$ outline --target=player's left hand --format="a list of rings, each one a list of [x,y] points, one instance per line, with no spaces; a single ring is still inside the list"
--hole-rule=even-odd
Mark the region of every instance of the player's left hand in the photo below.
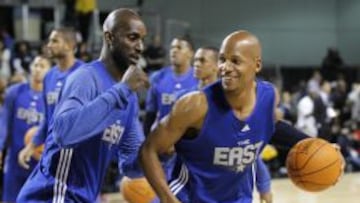
[[[272,200],[272,194],[271,192],[268,192],[264,193],[260,193],[260,203],[270,203],[274,202]]]

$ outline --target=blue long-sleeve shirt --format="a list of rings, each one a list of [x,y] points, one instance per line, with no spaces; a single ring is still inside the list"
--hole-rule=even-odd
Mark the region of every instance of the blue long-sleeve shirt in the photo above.
[[[55,198],[64,198],[65,202],[70,201],[94,202],[99,192],[102,181],[109,163],[113,159],[113,155],[117,155],[120,170],[126,175],[134,177],[143,175],[136,161],[136,156],[139,148],[144,139],[143,133],[138,120],[138,102],[136,94],[130,91],[125,84],[117,83],[108,73],[102,62],[94,61],[77,70],[69,76],[61,93],[60,101],[55,110],[53,119],[49,126],[49,133],[46,140],[45,151],[38,168],[33,173],[45,175],[33,175],[25,185],[17,201],[22,202],[40,200],[44,191],[50,191],[52,198],[45,201],[58,200]],[[42,184],[44,176],[48,184]]]
[[[40,125],[37,132],[33,137],[32,142],[37,146],[44,143],[46,139],[46,137],[48,130],[49,124],[52,118],[56,105],[58,104],[60,92],[65,82],[67,77],[75,70],[84,64],[84,62],[80,60],[76,60],[74,64],[69,69],[65,71],[61,71],[58,66],[54,66],[46,75],[43,82],[43,98],[45,105],[46,103],[45,110],[45,119]]]

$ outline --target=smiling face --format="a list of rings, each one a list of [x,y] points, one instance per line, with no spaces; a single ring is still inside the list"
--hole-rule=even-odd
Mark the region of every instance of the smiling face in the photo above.
[[[229,36],[225,38],[221,46],[219,57],[218,66],[220,70],[220,75],[223,87],[225,91],[236,92],[240,92],[244,89],[248,87],[255,79],[256,75],[261,69],[261,50],[259,42],[256,37],[245,31],[239,31],[229,35]]]

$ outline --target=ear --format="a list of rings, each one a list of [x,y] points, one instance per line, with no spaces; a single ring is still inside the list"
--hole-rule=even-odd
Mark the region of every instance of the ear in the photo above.
[[[256,73],[259,73],[262,69],[262,61],[260,57],[257,57],[255,60],[256,69]]]
[[[112,44],[113,40],[113,36],[112,35],[109,31],[105,31],[104,34],[104,39],[107,45],[108,44]]]

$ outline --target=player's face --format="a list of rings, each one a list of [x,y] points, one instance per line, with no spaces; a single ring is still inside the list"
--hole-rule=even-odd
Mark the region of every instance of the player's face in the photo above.
[[[217,74],[217,62],[214,55],[212,51],[207,49],[198,49],[195,54],[194,59],[194,77],[200,80],[208,78],[213,76]]]
[[[110,50],[112,54],[114,60],[117,64],[119,69],[123,70],[127,69],[129,65],[136,65],[138,62],[144,49],[144,45],[143,41],[146,34],[146,28],[144,24],[141,20],[135,19],[130,19],[128,26],[123,26],[123,28],[120,28],[121,31],[113,33],[111,33],[112,39],[110,42]]]
[[[170,58],[171,64],[176,65],[174,66],[179,66],[183,64],[187,63],[191,60],[192,56],[192,51],[190,47],[189,46],[188,42],[184,40],[180,40],[175,38],[171,43],[170,50]]]
[[[47,59],[40,57],[36,57],[32,63],[31,66],[31,77],[33,81],[38,83],[42,83],[44,77],[47,72],[50,68],[51,64],[50,63]]]
[[[64,38],[61,33],[56,31],[52,31],[49,37],[48,43],[47,44],[49,56],[52,58],[61,58],[65,56],[69,50],[70,52],[72,48],[70,44],[66,42]]]
[[[259,69],[259,59],[252,56],[249,49],[250,48],[248,44],[238,40],[234,39],[229,39],[224,41],[222,45],[220,50],[219,57],[218,66],[220,70],[220,75],[222,82],[223,88],[227,91],[231,91],[240,92],[244,89],[248,88],[250,84],[254,81],[256,73]]]

